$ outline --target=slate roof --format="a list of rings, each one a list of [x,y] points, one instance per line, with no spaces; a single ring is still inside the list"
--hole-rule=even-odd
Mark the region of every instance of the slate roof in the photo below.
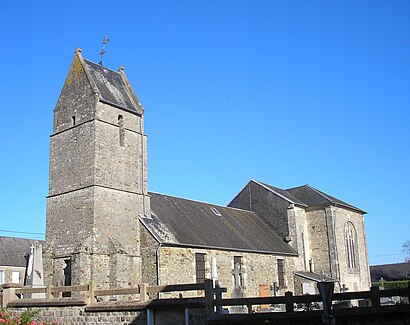
[[[252,180],[253,182],[258,183],[258,184],[268,188],[270,190],[282,197],[291,203],[293,203],[300,206],[307,207],[307,205],[303,202],[294,196],[289,192],[285,190],[275,187],[265,183],[254,180]]]
[[[161,243],[170,245],[222,249],[264,253],[274,253],[280,255],[291,255],[296,257],[297,253],[284,242],[271,230],[267,227],[255,213],[248,211],[226,207],[155,193],[150,193],[151,199],[150,203],[152,213],[151,217],[141,217],[140,220],[156,239]]]
[[[80,59],[89,78],[94,91],[98,93],[100,101],[104,102],[125,110],[141,115],[143,111],[143,109],[137,97],[129,84],[122,67],[120,68],[119,72],[107,68],[91,61],[82,58],[80,49],[76,53]]]
[[[8,237],[0,236],[0,266],[9,266],[26,267],[26,262],[25,255],[30,252],[30,248],[34,243],[39,242],[43,243],[43,241],[39,240],[28,239],[22,238]]]
[[[309,207],[322,206],[326,206],[333,205],[340,206],[356,211],[362,214],[366,214],[366,212],[356,207],[338,199],[327,194],[308,185],[305,185],[297,187],[288,189],[285,190],[303,202]]]
[[[386,281],[405,280],[410,280],[410,262],[405,263],[400,263],[380,265],[370,266],[371,280],[373,282],[379,281],[382,276]]]
[[[334,282],[337,280],[324,275],[312,272],[304,271],[296,271],[295,270],[294,275],[314,281],[319,282],[323,281],[326,282]]]

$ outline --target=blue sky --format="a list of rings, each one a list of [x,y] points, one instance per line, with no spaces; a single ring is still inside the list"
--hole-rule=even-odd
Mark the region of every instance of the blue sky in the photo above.
[[[0,6],[0,85],[2,121],[1,137],[0,200],[1,230],[45,233],[45,200],[48,190],[49,136],[52,130],[52,112],[63,84],[76,48],[81,47],[84,58],[98,62],[104,34],[108,34],[110,40],[104,60],[105,66],[115,69],[122,65],[146,111],[146,128],[149,150],[149,190],[224,205],[252,178],[283,188],[308,184],[368,211],[366,229],[371,264],[403,262],[402,244],[409,239],[410,217],[408,211],[410,171],[409,141],[410,137],[410,1],[255,1],[112,1],[1,1]],[[0,235],[26,236],[2,231]],[[26,235],[41,239],[42,235]]]

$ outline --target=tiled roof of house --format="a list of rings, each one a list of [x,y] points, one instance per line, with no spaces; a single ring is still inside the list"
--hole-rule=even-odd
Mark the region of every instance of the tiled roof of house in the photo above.
[[[43,241],[39,240],[28,239],[22,238],[8,237],[0,236],[0,266],[11,266],[26,267],[26,262],[25,255],[30,252],[30,248],[35,242],[39,242],[43,243]]]
[[[295,251],[278,237],[273,231],[268,228],[255,213],[248,211],[226,207],[155,193],[150,193],[152,216],[141,218],[142,222],[159,242],[174,245],[245,251],[264,253],[275,253],[279,255],[298,255]]]
[[[370,266],[370,270],[372,282],[380,281],[381,278],[388,281],[401,280],[410,280],[410,261],[405,263],[401,263],[389,264]]]

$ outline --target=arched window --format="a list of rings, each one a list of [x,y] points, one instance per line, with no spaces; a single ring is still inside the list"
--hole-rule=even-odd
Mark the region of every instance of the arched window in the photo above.
[[[124,135],[125,137],[124,128],[123,117],[124,116],[120,115],[118,117],[119,134],[119,140],[120,146],[124,146]]]
[[[357,242],[356,231],[353,224],[351,222],[347,222],[345,230],[347,259],[347,265],[349,270],[357,269]]]

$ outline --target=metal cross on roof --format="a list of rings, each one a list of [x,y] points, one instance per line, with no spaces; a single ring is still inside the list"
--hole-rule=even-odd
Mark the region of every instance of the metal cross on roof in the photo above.
[[[105,36],[102,42],[103,44],[103,46],[101,52],[99,53],[101,57],[99,64],[102,66],[102,59],[104,54],[106,53],[105,48],[106,44],[110,42],[109,37],[108,39],[108,35],[105,35]]]

